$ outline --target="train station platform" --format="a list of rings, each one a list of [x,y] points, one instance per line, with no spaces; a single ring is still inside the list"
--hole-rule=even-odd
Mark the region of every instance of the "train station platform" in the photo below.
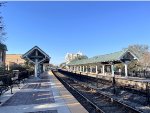
[[[2,103],[0,106],[0,113],[88,113],[88,112],[72,95],[57,79],[50,71],[42,74],[41,78],[39,79],[32,77],[27,80],[24,84],[21,84],[21,89],[18,89],[18,87],[14,87],[13,90],[13,94],[10,93],[10,91],[5,92],[4,94],[0,96],[0,100]]]
[[[138,90],[146,90],[147,85],[150,89],[150,78],[145,78],[135,77],[127,76],[129,77],[124,77],[119,75],[115,75],[115,81],[123,86],[127,87],[131,87]],[[104,75],[102,74],[88,73],[83,73],[82,71],[81,75],[88,76],[92,77],[97,78],[97,77],[103,79],[103,80],[107,80],[112,81],[112,75],[109,73],[105,73]],[[78,74],[80,74],[80,72],[75,72]],[[64,71],[66,71],[65,69]],[[74,73],[73,71],[72,73]]]
[[[149,82],[150,84],[150,78],[145,78],[135,77],[127,76],[129,77],[124,77],[120,75],[115,75],[115,78],[126,80],[129,80],[137,82],[144,82],[142,83],[147,82]],[[83,72],[80,74],[84,75],[97,78],[97,74],[99,78],[110,78],[113,76],[109,73],[105,73],[105,75],[101,74],[89,73],[85,73]],[[79,72],[75,72],[79,74],[81,73]],[[65,69],[64,71],[66,71]]]

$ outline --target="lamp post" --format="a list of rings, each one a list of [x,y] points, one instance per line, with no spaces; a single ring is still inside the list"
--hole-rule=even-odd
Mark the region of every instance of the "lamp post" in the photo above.
[[[111,65],[112,75],[112,83],[113,89],[113,93],[116,94],[116,90],[115,86],[116,84],[114,71],[114,63],[112,61]]]

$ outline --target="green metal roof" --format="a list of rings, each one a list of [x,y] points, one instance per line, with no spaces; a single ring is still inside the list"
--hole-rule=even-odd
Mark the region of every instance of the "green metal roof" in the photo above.
[[[67,64],[69,65],[77,65],[88,64],[102,62],[118,61],[120,61],[120,59],[127,51],[127,49],[117,52],[104,55],[101,55],[86,59],[78,60],[71,61],[71,62]]]

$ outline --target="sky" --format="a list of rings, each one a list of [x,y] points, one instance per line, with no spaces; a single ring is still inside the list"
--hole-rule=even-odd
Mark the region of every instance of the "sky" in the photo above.
[[[40,1],[36,2],[35,1],[19,2],[7,2],[4,7],[0,9],[2,13],[3,19],[5,26],[5,30],[7,33],[5,43],[8,49],[7,54],[23,54],[36,45],[46,52],[51,58],[50,62],[57,65],[64,62],[64,58],[67,53],[76,53],[79,51],[88,56],[89,57],[115,52],[134,44],[139,44],[150,45],[150,2],[101,2],[103,1],[95,2],[58,2],[54,2],[50,1],[44,2]]]

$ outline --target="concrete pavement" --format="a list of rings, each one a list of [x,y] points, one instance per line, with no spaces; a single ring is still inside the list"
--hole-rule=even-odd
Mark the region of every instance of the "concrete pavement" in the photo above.
[[[81,104],[73,97],[59,81],[53,76],[51,72],[46,72],[42,74],[42,79],[37,79],[33,77],[33,78],[28,79],[26,83],[25,84],[21,84],[21,89],[18,89],[18,87],[13,88],[13,93],[15,94],[10,94],[10,91],[8,91],[1,96],[0,99],[2,103],[0,107],[0,113],[80,113],[87,113],[87,112]]]

